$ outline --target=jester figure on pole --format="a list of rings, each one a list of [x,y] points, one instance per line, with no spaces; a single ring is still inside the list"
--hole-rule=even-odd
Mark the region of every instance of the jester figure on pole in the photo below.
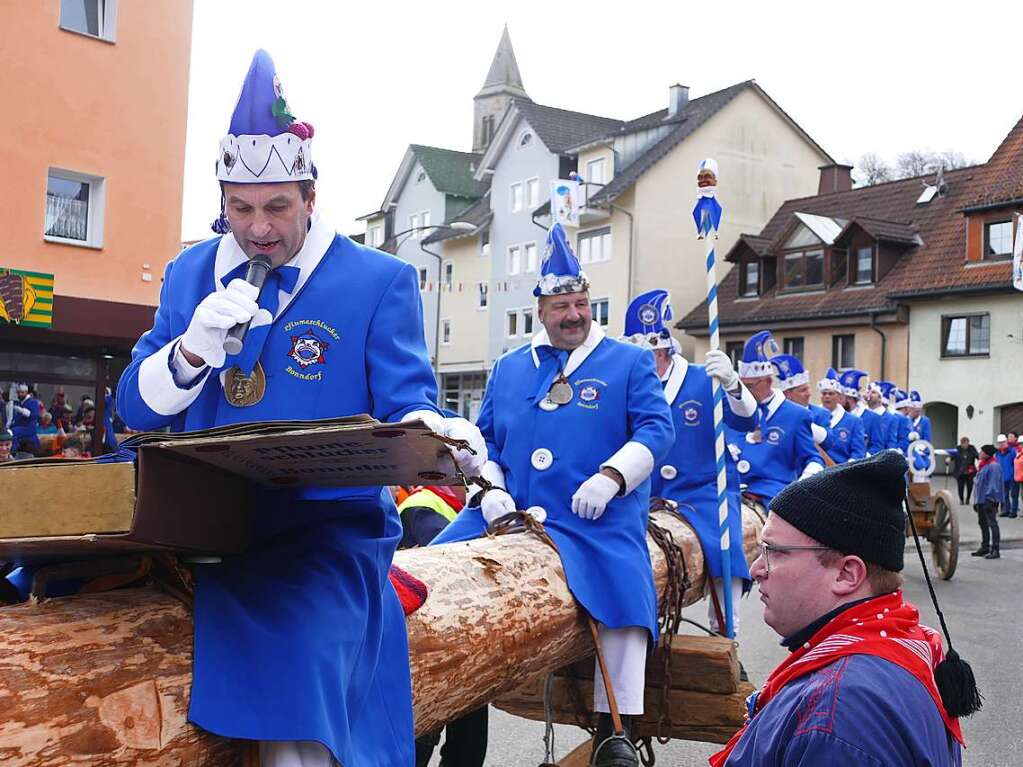
[[[718,167],[714,159],[708,158],[699,162],[697,176],[698,198],[693,211],[698,237],[706,242],[706,266],[709,343],[710,350],[716,350],[720,348],[717,295],[716,260],[715,246],[721,221],[722,209],[716,198]],[[730,584],[732,579],[730,554],[731,546],[729,531],[729,507],[728,503],[723,412],[723,391],[719,381],[712,378],[715,459],[717,468],[717,483],[719,518],[722,578],[723,584]],[[732,589],[725,587],[723,591],[725,630],[726,636],[734,638],[733,603]]]

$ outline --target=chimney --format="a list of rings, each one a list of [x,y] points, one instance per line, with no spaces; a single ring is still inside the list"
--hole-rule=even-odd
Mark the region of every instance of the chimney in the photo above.
[[[685,107],[688,102],[689,96],[689,87],[678,84],[675,84],[669,87],[669,97],[668,118],[676,116]]]
[[[824,194],[843,191],[849,191],[852,187],[852,180],[851,173],[853,166],[835,163],[827,165],[819,166],[820,173],[818,194]]]

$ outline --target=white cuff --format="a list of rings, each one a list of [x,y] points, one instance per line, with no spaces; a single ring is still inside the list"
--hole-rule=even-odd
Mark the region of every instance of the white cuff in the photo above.
[[[624,495],[630,493],[649,476],[654,467],[654,458],[651,451],[642,443],[634,441],[628,441],[615,454],[601,464],[600,469],[607,467],[612,468],[619,472],[625,481]]]
[[[823,427],[815,423],[811,423],[811,429],[814,442],[818,445],[824,442],[828,436],[828,431]]]
[[[500,465],[492,460],[488,460],[484,465],[481,472],[481,477],[491,483],[495,488],[506,489],[504,473]]]
[[[422,420],[426,426],[436,433],[444,435],[443,416],[433,411],[422,410],[418,411],[411,411],[401,418],[402,423],[414,420]]]
[[[804,479],[822,471],[824,468],[823,464],[814,461],[807,464],[800,476],[800,479]]]
[[[757,409],[757,403],[752,394],[740,380],[738,396],[736,396],[726,390],[728,404],[734,414],[741,417],[749,417],[755,414]]]
[[[145,359],[139,366],[138,381],[139,394],[146,405],[157,414],[165,416],[176,415],[184,410],[197,399],[211,370],[208,366],[204,368],[205,372],[187,382],[178,382],[186,377],[177,371],[177,357],[176,350],[179,339],[174,339],[156,352]]]
[[[183,387],[191,385],[205,370],[209,366],[203,365],[195,367],[186,359],[182,351],[180,343],[174,347],[173,368],[173,377],[176,384]]]

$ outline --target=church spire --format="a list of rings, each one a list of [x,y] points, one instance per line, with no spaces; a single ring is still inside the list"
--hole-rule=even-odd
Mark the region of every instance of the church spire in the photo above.
[[[474,98],[473,152],[483,152],[492,139],[498,125],[512,99],[530,100],[523,86],[515,55],[506,24],[483,86]]]

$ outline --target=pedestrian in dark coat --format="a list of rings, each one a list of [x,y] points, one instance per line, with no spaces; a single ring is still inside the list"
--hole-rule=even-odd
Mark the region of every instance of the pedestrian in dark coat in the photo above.
[[[998,519],[998,508],[1004,501],[1004,484],[1001,464],[997,458],[998,450],[992,445],[988,444],[981,447],[979,470],[976,477],[974,508],[977,512],[982,536],[981,548],[971,554],[975,556],[983,556],[988,559],[1000,559],[1000,533]]]

